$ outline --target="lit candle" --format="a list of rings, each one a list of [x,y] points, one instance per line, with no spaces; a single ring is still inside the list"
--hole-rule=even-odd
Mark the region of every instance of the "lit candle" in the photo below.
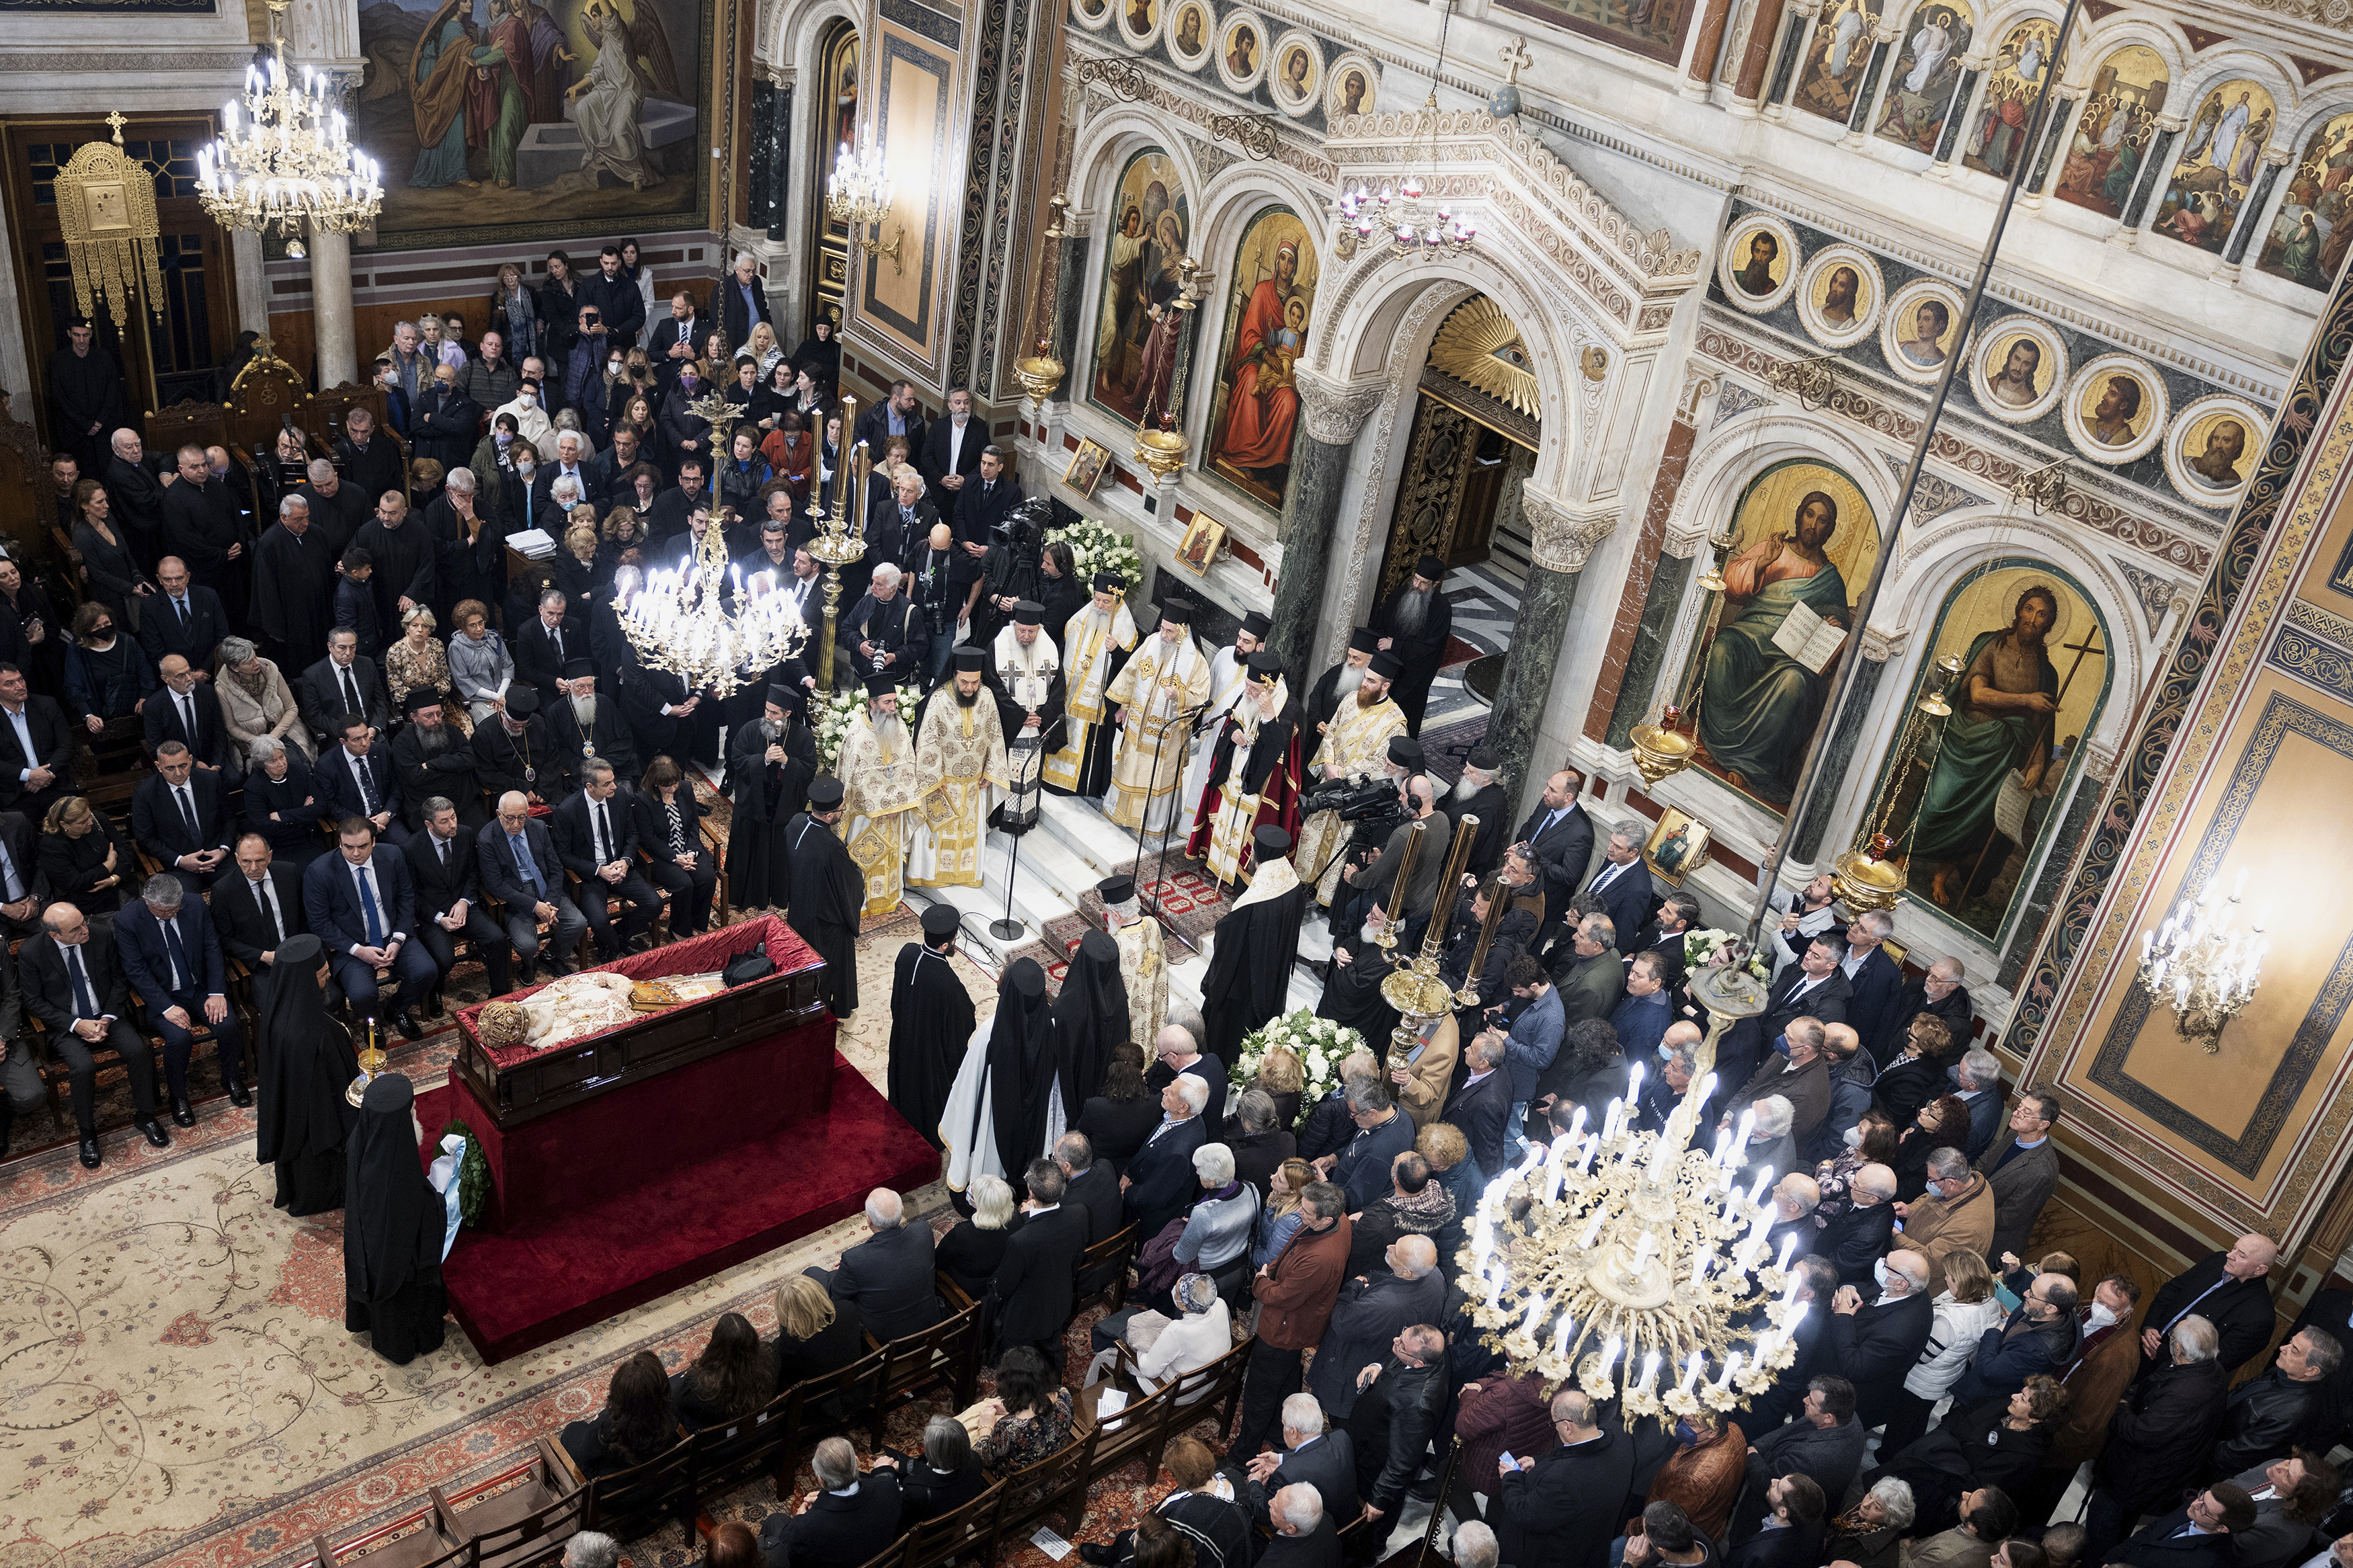
[[[1603,1380],[1607,1381],[1611,1369],[1622,1349],[1622,1340],[1614,1334],[1608,1342],[1603,1352],[1599,1369],[1599,1375]]]
[[[1565,1358],[1567,1352],[1568,1345],[1573,1328],[1573,1318],[1565,1311],[1556,1331],[1551,1352],[1556,1361]]]
[[[1762,1194],[1771,1182],[1773,1173],[1771,1166],[1760,1167],[1758,1175],[1747,1195],[1748,1203],[1753,1206],[1758,1203]]]
[[[1715,1145],[1709,1157],[1709,1163],[1714,1165],[1721,1165],[1725,1163],[1731,1145],[1733,1134],[1729,1129],[1719,1130]]]
[[[1735,1138],[1735,1151],[1744,1149],[1749,1141],[1756,1119],[1754,1105],[1745,1110],[1737,1126]]]
[[[1630,1070],[1626,1097],[1629,1106],[1639,1104],[1639,1097],[1644,1071],[1641,1063],[1635,1063]]]
[[[1647,1354],[1638,1385],[1638,1391],[1648,1395],[1652,1390],[1661,1363],[1661,1353],[1654,1349]]]
[[[1639,1274],[1642,1271],[1655,1245],[1655,1238],[1652,1232],[1646,1227],[1640,1235],[1630,1272]]]
[[[1544,1292],[1538,1291],[1531,1297],[1526,1317],[1522,1331],[1533,1336],[1545,1313],[1549,1300]]]
[[[1693,1287],[1697,1288],[1703,1285],[1715,1257],[1703,1247],[1694,1247],[1694,1265],[1691,1278]]]
[[[1579,1246],[1580,1250],[1589,1250],[1596,1243],[1608,1216],[1606,1211],[1597,1208],[1588,1226],[1580,1239]]]
[[[1799,1239],[1797,1236],[1791,1235],[1784,1238],[1777,1265],[1778,1268],[1786,1271],[1788,1268],[1793,1251]]]
[[[1588,1117],[1587,1108],[1580,1103],[1576,1109],[1567,1133],[1573,1138],[1582,1133]]]
[[[1729,1389],[1743,1358],[1741,1352],[1734,1352],[1727,1358],[1723,1373],[1716,1385],[1721,1391]]]

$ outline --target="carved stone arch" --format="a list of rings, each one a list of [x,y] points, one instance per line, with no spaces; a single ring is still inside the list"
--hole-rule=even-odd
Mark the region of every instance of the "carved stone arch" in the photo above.
[[[798,70],[803,80],[813,80],[820,59],[824,36],[831,21],[843,20],[862,30],[863,13],[846,0],[772,0],[762,15],[763,26],[755,37],[754,56],[773,68]]]
[[[2242,48],[2211,51],[2188,60],[2181,86],[2181,115],[2191,123],[2209,92],[2228,80],[2244,79],[2254,80],[2269,92],[2279,113],[2270,137],[2278,141],[2281,124],[2301,120],[2303,93],[2298,74],[2271,53]]]
[[[2177,30],[2159,18],[2143,12],[2126,12],[2085,26],[2086,18],[2079,13],[2080,45],[2070,45],[2070,69],[2062,79],[2062,86],[2087,90],[2097,67],[2118,48],[2137,45],[2148,48],[2164,61],[2168,73],[2169,101],[2194,58]]]
[[[2353,81],[2339,78],[2314,88],[2306,103],[2291,113],[2284,110],[2280,126],[2274,129],[2274,141],[2287,149],[2292,161],[2301,157],[2308,142],[2328,121],[2353,110]]]
[[[1683,554],[1704,542],[1728,516],[1755,478],[1774,464],[1793,458],[1810,458],[1840,469],[1869,500],[1884,541],[1887,519],[1896,498],[1896,482],[1875,454],[1879,449],[1856,439],[1845,429],[1778,405],[1717,428],[1694,447],[1666,524],[1667,554]]]
[[[1090,213],[1098,213],[1132,157],[1148,146],[1159,147],[1178,166],[1180,181],[1196,209],[1195,234],[1201,232],[1200,212],[1205,184],[1189,142],[1166,121],[1139,106],[1121,104],[1090,119],[1080,132],[1071,155],[1070,190],[1077,205]]]

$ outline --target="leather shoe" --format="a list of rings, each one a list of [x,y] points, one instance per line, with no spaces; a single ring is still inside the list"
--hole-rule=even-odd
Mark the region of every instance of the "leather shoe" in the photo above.
[[[396,1016],[396,1024],[401,1035],[408,1040],[421,1039],[422,1030],[410,1010],[403,1009]]]
[[[523,962],[519,966],[513,977],[513,988],[521,989],[537,984],[536,962]]]
[[[438,986],[428,993],[422,1006],[422,1010],[427,1017],[441,1018],[446,1012],[441,989]]]
[[[252,1107],[253,1096],[241,1078],[232,1078],[227,1080],[226,1086],[228,1097],[232,1104],[240,1109]]]
[[[1109,1545],[1096,1542],[1081,1542],[1077,1549],[1082,1561],[1090,1564],[1107,1565],[1114,1562],[1114,1555]]]
[[[152,1116],[134,1120],[134,1125],[153,1147],[162,1149],[169,1147],[170,1140],[160,1122]]]
[[[171,1099],[171,1116],[174,1124],[183,1128],[190,1128],[195,1124],[195,1117],[191,1103],[185,1096],[174,1095]]]
[[[98,1170],[102,1163],[100,1142],[94,1131],[84,1130],[80,1132],[79,1140],[79,1154],[80,1163],[85,1169]]]

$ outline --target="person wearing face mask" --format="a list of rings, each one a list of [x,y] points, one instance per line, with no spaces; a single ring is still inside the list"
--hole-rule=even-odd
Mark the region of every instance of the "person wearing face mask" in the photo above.
[[[1893,1206],[1909,1241],[1934,1260],[1940,1288],[1944,1258],[1957,1252],[1984,1257],[1994,1235],[1995,1207],[1990,1183],[1970,1168],[1962,1152],[1948,1147],[1933,1150],[1926,1160],[1925,1196]]]
[[[1773,1189],[1775,1219],[1766,1232],[1764,1256],[1787,1268],[1788,1262],[1810,1253],[1820,1231],[1813,1217],[1820,1199],[1820,1189],[1813,1178],[1794,1171],[1782,1177]]]
[[[1875,1262],[1876,1299],[1867,1301],[1858,1286],[1843,1286],[1833,1298],[1828,1341],[1830,1363],[1855,1387],[1857,1418],[1865,1428],[1881,1426],[1894,1411],[1905,1373],[1916,1363],[1930,1338],[1934,1316],[1931,1260],[1920,1251],[1904,1247]]]
[[[555,430],[543,406],[543,387],[541,382],[527,374],[518,384],[514,398],[493,412],[493,417],[502,414],[513,416],[520,438],[533,447],[539,461],[553,461],[555,455]]]
[[[2037,1276],[2028,1292],[2002,1327],[1986,1331],[1969,1367],[1952,1386],[1956,1405],[1967,1406],[2017,1391],[2031,1374],[2063,1373],[2073,1358],[2079,1339],[2076,1308],[2079,1296],[2073,1283],[2063,1275],[2045,1272]]]
[[[2089,1300],[2079,1309],[2080,1341],[2077,1358],[2062,1381],[2070,1399],[2065,1414],[2053,1424],[2041,1470],[2021,1494],[2021,1508],[2031,1517],[2045,1517],[2055,1509],[2084,1460],[2096,1458],[2107,1440],[2111,1418],[2138,1368],[2139,1344],[2133,1324],[2140,1289],[2129,1277],[2115,1274],[2096,1282]]]

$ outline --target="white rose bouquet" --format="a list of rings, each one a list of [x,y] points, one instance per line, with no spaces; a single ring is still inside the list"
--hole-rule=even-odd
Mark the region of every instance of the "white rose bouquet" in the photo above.
[[[861,686],[818,700],[814,706],[814,732],[821,767],[828,771],[835,769],[853,719],[865,709],[868,699]],[[898,687],[899,714],[913,732],[916,709],[923,696],[919,687],[910,684]]]
[[[1077,581],[1082,588],[1091,584],[1097,572],[1110,572],[1122,578],[1125,592],[1132,593],[1144,579],[1144,562],[1133,540],[1093,519],[1082,519],[1068,528],[1046,533],[1046,542],[1061,542],[1071,546]]]
[[[1291,1050],[1300,1060],[1305,1081],[1302,1095],[1302,1106],[1311,1105],[1330,1092],[1338,1081],[1340,1064],[1347,1056],[1366,1047],[1361,1033],[1303,1009],[1276,1019],[1244,1037],[1239,1056],[1229,1070],[1229,1080],[1236,1094],[1252,1086],[1270,1049],[1279,1045]]]
[[[1690,931],[1683,933],[1683,960],[1686,970],[1727,964],[1732,961],[1728,950],[1736,941],[1733,933],[1709,929]],[[1761,981],[1769,978],[1770,967],[1760,951],[1750,955],[1746,969],[1755,978]]]

